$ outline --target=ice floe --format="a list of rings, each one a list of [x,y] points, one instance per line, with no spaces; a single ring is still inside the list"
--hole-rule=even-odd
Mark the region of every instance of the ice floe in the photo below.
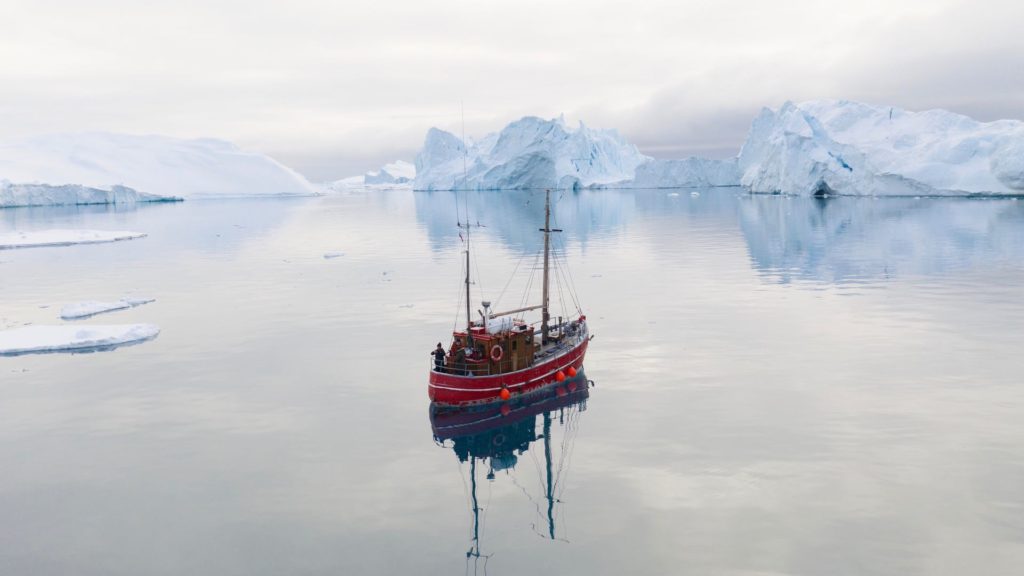
[[[151,324],[128,324],[124,325],[49,325],[34,325],[0,331],[0,356],[8,356],[37,353],[68,352],[89,352],[110,350],[120,346],[139,343],[155,338],[161,332],[158,326]]]
[[[154,302],[156,299],[146,298],[125,298],[112,302],[90,301],[86,301],[65,305],[61,310],[61,318],[66,320],[83,319],[103,313],[131,308]]]
[[[19,231],[0,233],[0,249],[7,249],[54,246],[66,246],[78,244],[87,244],[119,241],[135,239],[145,237],[146,233],[127,231],[110,231],[67,229],[49,229],[51,230]]]
[[[181,200],[179,198],[143,193],[128,187],[115,185],[105,189],[74,184],[60,185],[53,185],[33,183],[13,183],[5,180],[0,182],[0,208],[59,205],[126,204],[133,204],[139,202],[163,202]]]

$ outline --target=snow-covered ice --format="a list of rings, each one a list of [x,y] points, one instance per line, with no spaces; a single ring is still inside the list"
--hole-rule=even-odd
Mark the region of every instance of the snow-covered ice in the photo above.
[[[86,301],[65,305],[61,310],[61,318],[65,320],[83,319],[103,313],[113,311],[126,309],[150,303],[155,301],[155,299],[145,298],[124,298],[114,302]]]
[[[0,249],[6,249],[53,246],[62,246],[120,241],[146,237],[145,233],[126,231],[109,231],[66,229],[50,229],[52,230],[19,231],[0,233]]]
[[[155,338],[161,332],[158,326],[151,324],[128,324],[124,325],[73,325],[29,326],[0,331],[0,356],[55,352],[87,352],[109,350],[124,345],[138,343]]]
[[[321,190],[296,172],[263,154],[242,150],[230,142],[213,139],[187,140],[155,135],[136,135],[105,133],[76,133],[47,135],[0,142],[0,178],[15,182],[36,182],[54,185],[76,184],[92,188],[107,189],[113,185],[127,186],[142,193],[174,197],[281,195],[307,195],[317,193]]]
[[[370,171],[360,176],[353,176],[322,184],[325,189],[339,192],[354,189],[371,188],[405,188],[411,186],[416,174],[415,164],[402,160],[398,160],[387,164],[378,170]]]
[[[563,119],[546,120],[535,117],[526,117],[510,124],[497,134],[491,134],[478,141],[464,142],[453,134],[433,127],[427,132],[423,149],[417,156],[414,188],[418,190],[438,190],[467,189],[488,190],[546,188],[576,188],[609,185],[633,179],[638,166],[651,160],[613,130],[590,129],[581,123],[577,128],[568,127]]]
[[[694,157],[677,160],[651,160],[640,165],[636,169],[635,177],[631,181],[620,184],[625,188],[701,188],[731,186],[739,186],[740,173],[735,159],[718,160]]]
[[[901,195],[910,196],[989,194],[1024,194],[1024,122],[1013,120],[982,122],[944,110],[913,112],[886,106],[873,106],[856,102],[824,100],[796,104],[788,102],[777,111],[764,109],[754,121],[738,159],[743,185],[755,192],[778,192],[796,194]]]
[[[394,162],[387,164],[379,170],[369,172],[364,175],[364,184],[402,184],[409,183],[415,178],[416,172],[415,165],[407,161],[399,160]]]
[[[14,183],[4,180],[0,184],[0,208],[57,205],[118,204],[130,204],[138,202],[150,202],[173,201],[178,199],[154,194],[142,193],[124,186],[110,186],[107,190],[74,184],[59,185]]]

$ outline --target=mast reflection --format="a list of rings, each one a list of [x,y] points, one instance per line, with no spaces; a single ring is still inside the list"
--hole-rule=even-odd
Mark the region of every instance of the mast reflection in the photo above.
[[[468,463],[472,521],[472,544],[466,555],[468,561],[485,560],[491,555],[481,552],[480,531],[480,507],[477,495],[477,467],[485,468],[487,481],[495,481],[496,472],[513,470],[521,457],[538,441],[542,441],[544,458],[543,486],[546,509],[544,516],[546,531],[542,536],[553,540],[558,539],[556,523],[556,506],[560,501],[556,493],[561,474],[566,473],[567,453],[571,451],[579,416],[585,410],[590,388],[593,384],[581,369],[577,375],[557,385],[501,403],[470,407],[458,407],[430,404],[430,419],[434,438],[438,445],[452,449],[461,463]],[[553,432],[561,428],[563,438],[561,443],[553,443]],[[561,455],[552,454],[556,448],[561,448]]]

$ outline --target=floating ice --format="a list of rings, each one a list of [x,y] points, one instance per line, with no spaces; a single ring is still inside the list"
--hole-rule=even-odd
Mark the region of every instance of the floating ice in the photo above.
[[[313,194],[321,191],[296,172],[263,154],[244,151],[229,142],[212,139],[185,140],[163,136],[102,133],[79,133],[50,135],[0,142],[0,176],[14,182],[44,182],[52,184],[74,184],[103,189],[115,184],[127,186],[144,193],[176,197],[278,195]]]
[[[63,246],[120,241],[146,237],[145,233],[126,231],[111,231],[60,229],[0,233],[0,249],[5,249],[54,246]]]
[[[328,252],[324,254],[323,253],[323,258],[326,259],[332,259],[344,256],[344,252]]]
[[[779,192],[791,194],[899,195],[908,196],[990,194],[1024,194],[1024,121],[1006,120],[985,123],[944,110],[909,112],[895,107],[877,107],[855,102],[823,100],[798,104],[786,103],[777,112],[765,108],[754,122],[739,156],[742,184],[757,192]]]
[[[485,190],[547,188],[551,187],[572,188],[608,185],[633,179],[638,165],[651,160],[613,130],[600,130],[588,128],[581,123],[577,128],[569,128],[562,119],[546,120],[535,117],[526,117],[510,124],[497,134],[491,134],[479,141],[466,143],[452,134],[435,128],[428,131],[423,148],[416,158],[416,175],[414,188],[420,190],[447,190],[467,188]]]
[[[111,350],[120,346],[139,343],[155,338],[161,332],[158,326],[151,324],[129,324],[127,325],[100,325],[90,326],[68,325],[44,326],[30,326],[0,331],[0,356],[55,352],[89,352]]]
[[[56,186],[44,184],[16,184],[5,180],[0,182],[0,207],[16,207],[58,205],[117,204],[130,204],[138,202],[158,202],[179,200],[176,198],[143,193],[124,186],[111,186],[108,190],[72,184]]]
[[[113,302],[87,301],[65,305],[61,310],[61,318],[65,320],[81,319],[107,312],[126,309],[150,303],[155,301],[155,299],[141,298],[126,298]]]

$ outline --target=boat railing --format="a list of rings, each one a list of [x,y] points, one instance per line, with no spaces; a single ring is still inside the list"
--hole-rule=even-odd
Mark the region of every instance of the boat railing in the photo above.
[[[437,366],[434,359],[430,360],[431,369],[443,373],[465,376],[486,376],[504,374],[527,368],[527,366],[518,365],[511,359],[505,359],[495,362],[488,359],[474,360],[470,359],[462,362],[456,362],[450,357],[446,357],[443,365]],[[534,356],[534,364],[538,360],[545,360],[569,351],[584,341],[589,336],[586,329],[576,331],[573,335],[566,334],[559,336],[553,345],[548,346]]]

